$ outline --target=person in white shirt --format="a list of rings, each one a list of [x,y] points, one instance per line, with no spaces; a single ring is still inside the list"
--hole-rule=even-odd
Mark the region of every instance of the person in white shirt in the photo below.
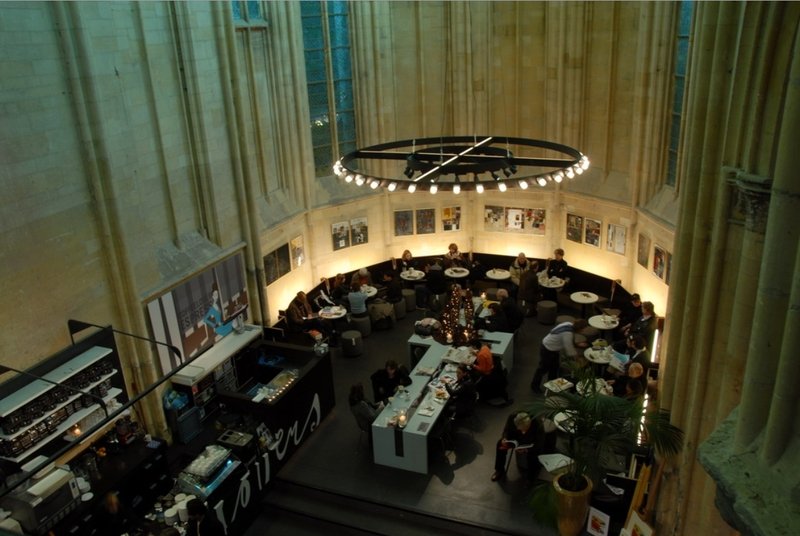
[[[531,389],[537,393],[542,393],[541,384],[543,376],[547,374],[549,380],[555,379],[559,376],[560,364],[560,355],[563,350],[570,357],[575,357],[577,353],[576,346],[574,342],[574,334],[587,327],[588,323],[583,319],[579,319],[573,322],[565,322],[557,325],[543,338],[540,348],[540,361],[531,384]],[[581,343],[577,346],[586,346],[586,343]]]

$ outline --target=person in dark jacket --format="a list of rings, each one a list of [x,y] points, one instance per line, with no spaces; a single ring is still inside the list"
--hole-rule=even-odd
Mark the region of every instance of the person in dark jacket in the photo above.
[[[225,532],[223,526],[217,518],[209,511],[201,500],[196,498],[189,501],[186,505],[189,518],[187,524],[186,536],[225,536]]]

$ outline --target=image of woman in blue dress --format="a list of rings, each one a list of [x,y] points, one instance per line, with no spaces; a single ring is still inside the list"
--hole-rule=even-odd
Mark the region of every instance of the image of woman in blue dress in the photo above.
[[[225,323],[224,321],[223,312],[218,289],[216,283],[212,287],[212,301],[208,310],[203,319],[204,323],[214,331],[216,335],[215,339],[222,338],[231,332],[233,328],[232,322]]]

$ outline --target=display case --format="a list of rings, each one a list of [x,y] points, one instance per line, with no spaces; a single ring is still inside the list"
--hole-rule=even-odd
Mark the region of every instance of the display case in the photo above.
[[[22,463],[40,453],[47,455],[49,449],[56,440],[62,445],[64,440],[73,440],[79,434],[79,427],[87,428],[105,417],[98,399],[108,404],[123,394],[124,385],[114,349],[101,346],[92,346],[42,374],[27,371],[4,389],[7,393],[0,401],[0,457],[8,461]]]

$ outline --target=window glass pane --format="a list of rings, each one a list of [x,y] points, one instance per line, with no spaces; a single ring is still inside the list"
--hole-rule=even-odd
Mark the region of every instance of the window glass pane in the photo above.
[[[337,156],[342,156],[351,152],[355,151],[357,147],[355,141],[340,142],[339,147],[339,155]]]
[[[309,84],[308,86],[309,108],[311,112],[313,121],[315,115],[327,115],[329,106],[328,99],[327,85],[324,83]]]
[[[670,151],[668,161],[668,172],[667,176],[666,183],[671,186],[675,186],[676,182],[677,170],[677,155],[674,151]]]
[[[336,124],[340,142],[355,140],[355,120],[353,112],[346,112],[344,113],[337,113]]]
[[[231,3],[232,12],[234,21],[244,21],[241,8],[241,2],[238,0],[232,0]]]
[[[304,55],[305,57],[307,82],[310,83],[326,81],[326,73],[324,57],[324,52],[321,50],[306,50]]]
[[[331,57],[333,74],[334,80],[347,79],[351,78],[350,48],[338,48],[331,50]]]
[[[681,75],[685,75],[688,58],[688,53],[689,43],[688,39],[679,39],[677,44],[678,48],[676,62],[676,74]]]
[[[327,9],[329,14],[336,15],[347,15],[347,2],[343,1],[329,1],[327,4]]]
[[[312,133],[312,143],[314,147],[322,146],[325,145],[330,146],[331,142],[331,135],[330,126],[327,121],[327,116],[323,116],[312,122],[311,135]]]
[[[352,84],[350,80],[336,82],[334,85],[334,92],[336,107],[337,111],[353,110],[354,106],[353,99],[353,93]]]
[[[305,16],[310,15],[319,15],[321,11],[320,9],[321,7],[319,1],[301,1],[301,15],[305,17]]]
[[[317,176],[332,175],[332,169],[331,169],[333,160],[331,154],[331,149],[330,145],[314,147],[314,157],[315,167],[317,171]]]
[[[347,16],[331,16],[328,18],[329,22],[329,28],[331,45],[332,47],[349,46],[348,21]]]
[[[670,150],[677,150],[680,137],[680,124],[681,118],[680,114],[672,114],[672,121],[670,133]]]
[[[677,78],[675,85],[675,93],[673,103],[673,111],[679,113],[681,112],[684,93],[684,78]]]
[[[679,36],[688,36],[690,31],[693,12],[693,2],[689,0],[685,0],[681,3],[679,19]]]
[[[248,20],[262,20],[260,1],[256,0],[247,0],[247,6]]]

